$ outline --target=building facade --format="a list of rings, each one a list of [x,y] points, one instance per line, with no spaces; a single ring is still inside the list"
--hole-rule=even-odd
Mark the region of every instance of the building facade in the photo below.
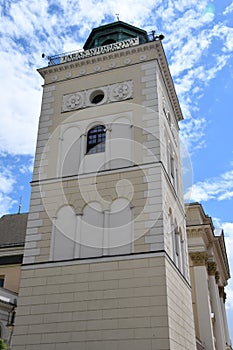
[[[15,350],[58,349],[116,349],[173,350],[196,349],[195,333],[192,303],[184,205],[183,201],[178,123],[183,118],[161,42],[163,36],[153,34],[150,38],[145,31],[120,21],[94,29],[84,45],[84,51],[50,57],[48,66],[38,70],[44,79],[43,94],[32,185],[32,189],[15,329],[13,342]]]
[[[193,312],[195,324],[196,344],[197,350],[220,349],[224,349],[228,350],[232,349],[228,329],[225,306],[226,296],[225,287],[230,276],[223,231],[214,229],[211,218],[206,215],[202,207],[199,203],[191,203],[186,205],[186,226],[190,264],[190,271],[192,292]],[[5,215],[0,219],[1,256],[0,258],[1,264],[0,313],[1,337],[11,349],[11,343],[14,327],[15,311],[17,311],[17,301],[20,278],[20,272],[23,255],[23,251],[27,222],[27,213],[23,214]]]
[[[225,288],[230,277],[230,274],[224,239],[224,235],[222,230],[214,231],[214,227],[211,218],[204,213],[202,206],[198,203],[193,203],[186,206],[187,210],[187,227],[188,245],[190,260],[190,271],[192,290],[192,296],[196,335],[198,340],[200,340],[200,349],[231,349],[231,342],[229,336],[225,305],[226,295]]]
[[[0,218],[0,338],[4,340],[5,344],[10,345],[14,326],[15,309],[16,309],[20,281],[21,267],[23,259],[23,255],[28,213],[23,214],[9,215],[5,215]]]

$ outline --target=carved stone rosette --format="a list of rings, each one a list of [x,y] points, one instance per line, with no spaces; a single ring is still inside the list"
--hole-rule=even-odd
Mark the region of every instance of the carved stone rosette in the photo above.
[[[206,252],[198,252],[194,253],[191,253],[189,254],[191,259],[193,263],[193,266],[205,266],[207,262],[208,257]]]
[[[99,88],[85,90],[69,94],[63,96],[62,105],[62,112],[66,112],[80,109],[88,107],[92,107],[98,105],[103,105],[107,103],[117,102],[118,101],[122,101],[133,98],[133,81],[125,81],[115,84],[109,85],[98,87]],[[93,103],[92,97],[94,93],[94,95],[100,94],[102,96],[101,100],[97,103]]]
[[[131,94],[132,94],[132,90],[130,82],[123,82],[125,83],[117,84],[117,86],[113,86],[110,93],[110,99],[111,101],[115,100],[117,101],[124,100],[130,98]]]
[[[83,97],[80,93],[76,93],[76,94],[69,95],[66,99],[65,104],[65,108],[68,108],[70,110],[74,110],[80,108],[83,104]]]

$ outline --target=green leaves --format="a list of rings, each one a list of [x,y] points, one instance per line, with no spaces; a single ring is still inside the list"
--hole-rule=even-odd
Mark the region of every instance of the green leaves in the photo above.
[[[3,339],[0,339],[0,350],[3,350],[7,349],[7,348]]]

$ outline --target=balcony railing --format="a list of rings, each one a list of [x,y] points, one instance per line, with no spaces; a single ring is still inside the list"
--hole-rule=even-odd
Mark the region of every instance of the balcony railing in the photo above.
[[[101,54],[113,52],[119,50],[130,47],[139,45],[140,41],[139,37],[134,37],[125,40],[98,47],[95,47],[88,50],[78,50],[66,53],[51,56],[47,56],[43,53],[41,58],[48,58],[48,66],[56,65],[68,62],[75,61],[90,57],[96,56]],[[161,34],[157,35],[154,30],[153,32],[148,33],[146,39],[144,37],[144,42],[148,42],[158,40],[163,40],[164,36]]]

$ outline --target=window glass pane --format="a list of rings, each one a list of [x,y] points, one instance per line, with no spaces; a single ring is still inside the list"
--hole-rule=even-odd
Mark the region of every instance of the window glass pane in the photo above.
[[[87,153],[91,154],[95,153],[104,152],[105,150],[105,137],[106,139],[105,131],[105,127],[102,125],[98,125],[89,130],[87,137]]]
[[[4,276],[0,276],[0,287],[4,287],[4,280],[5,280]]]

